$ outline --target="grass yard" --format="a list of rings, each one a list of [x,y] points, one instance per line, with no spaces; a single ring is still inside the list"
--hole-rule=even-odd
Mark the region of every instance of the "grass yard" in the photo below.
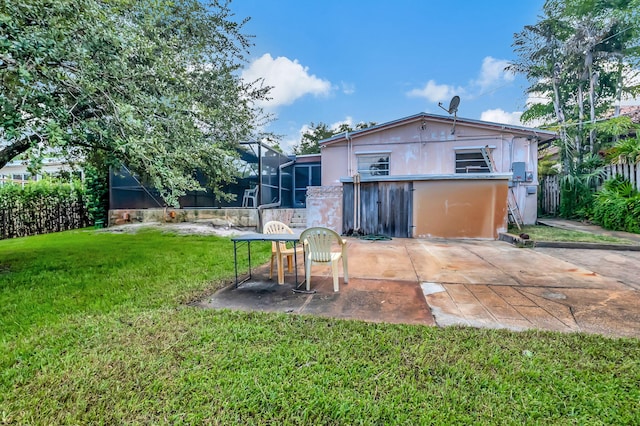
[[[602,235],[572,230],[568,230],[544,225],[525,225],[519,230],[515,227],[510,227],[509,232],[516,235],[523,233],[529,234],[531,240],[538,241],[550,241],[577,242],[598,243],[619,244],[632,245],[637,244],[633,241],[606,235]]]
[[[150,231],[133,234],[115,234],[83,230],[56,234],[0,241],[0,424],[464,424],[480,423],[557,424],[637,424],[640,420],[640,339],[610,339],[594,335],[523,332],[365,323],[294,315],[204,310],[185,306],[186,301],[231,281],[233,274],[232,242],[215,236],[180,236]],[[251,246],[255,262],[269,260],[269,244]]]

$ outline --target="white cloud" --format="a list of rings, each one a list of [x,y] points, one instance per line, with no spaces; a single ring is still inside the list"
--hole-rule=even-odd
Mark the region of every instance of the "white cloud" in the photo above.
[[[492,109],[484,111],[481,114],[480,120],[503,124],[516,125],[520,126],[523,125],[520,121],[520,117],[522,116],[522,112],[507,112],[503,110],[498,108],[499,109]]]
[[[298,132],[297,138],[295,137],[290,136],[285,139],[281,140],[280,146],[282,149],[284,153],[289,153],[289,154],[293,153],[293,148],[300,143],[303,132],[304,133],[302,129]]]
[[[349,95],[354,94],[356,90],[355,89],[355,85],[351,83],[341,82],[341,87],[344,94]]]
[[[293,152],[293,147],[299,144],[304,134],[312,132],[312,130],[309,124],[303,124],[298,130],[294,132],[294,136],[287,137],[281,141],[280,145],[284,152],[291,153]],[[337,121],[328,125],[329,129],[334,131],[338,129],[342,124],[346,124],[352,127],[354,122],[352,117],[348,116],[345,119]]]
[[[455,95],[464,95],[467,99],[471,99],[475,98],[483,92],[496,88],[504,84],[513,82],[515,79],[515,74],[509,71],[505,71],[505,67],[510,63],[506,60],[498,59],[488,56],[483,59],[477,78],[468,82],[465,86],[456,86],[445,84],[439,84],[433,80],[429,80],[424,87],[411,90],[407,92],[407,96],[412,97],[421,97],[426,99],[431,102],[441,102],[450,100]]]
[[[543,93],[539,92],[530,92],[525,103],[526,107],[529,108],[534,105],[537,104],[547,104],[551,102],[552,100],[549,96]]]
[[[479,87],[483,91],[494,88],[499,85],[512,82],[515,80],[515,74],[512,72],[504,70],[509,65],[509,61],[498,59],[489,56],[484,58],[482,64],[479,76],[473,83]]]
[[[329,125],[329,127],[332,131],[336,131],[341,125],[345,124],[351,127],[353,126],[353,118],[349,116],[347,116],[344,120],[338,121],[333,123]]]
[[[268,52],[254,61],[242,73],[242,78],[246,81],[254,81],[258,79],[263,79],[265,85],[272,87],[269,96],[270,100],[259,103],[259,106],[268,107],[274,107],[291,104],[300,98],[308,94],[319,96],[329,95],[331,88],[331,83],[309,73],[308,67],[304,67],[296,60],[291,60],[286,57],[278,57],[274,59]]]
[[[433,80],[429,80],[423,88],[419,89],[414,89],[406,93],[410,97],[422,97],[432,102],[435,102],[449,100],[455,95],[459,95],[465,92],[464,88],[458,87],[456,88],[449,85],[439,85]]]

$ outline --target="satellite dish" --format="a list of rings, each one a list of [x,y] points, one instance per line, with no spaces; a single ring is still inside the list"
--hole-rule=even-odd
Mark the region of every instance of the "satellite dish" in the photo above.
[[[451,99],[448,110],[446,109],[442,106],[442,102],[438,103],[438,106],[449,113],[454,115],[454,120],[452,129],[451,134],[455,134],[455,127],[457,116],[457,112],[460,101],[460,97],[456,95]]]
[[[454,114],[457,112],[459,104],[460,104],[460,97],[456,95],[451,99],[448,112],[450,113],[448,114]]]
[[[456,114],[460,103],[460,97],[456,95],[451,99],[448,110],[446,109],[442,106],[442,102],[439,102],[438,105],[440,107],[444,110],[448,112],[450,114]]]

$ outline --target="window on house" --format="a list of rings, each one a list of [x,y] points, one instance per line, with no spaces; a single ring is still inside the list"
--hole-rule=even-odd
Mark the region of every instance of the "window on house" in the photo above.
[[[321,186],[321,169],[319,164],[296,164],[294,168],[294,198],[293,203],[294,207],[302,208],[306,206],[306,194],[308,186]]]
[[[455,173],[489,173],[491,172],[490,168],[485,159],[482,152],[479,150],[475,150],[471,151],[456,151],[456,158]]]
[[[361,154],[357,156],[358,160],[358,173],[363,176],[380,176],[389,175],[389,153],[384,153],[382,154]]]

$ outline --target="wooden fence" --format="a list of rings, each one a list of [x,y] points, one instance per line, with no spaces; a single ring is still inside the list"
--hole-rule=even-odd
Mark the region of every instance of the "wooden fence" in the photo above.
[[[539,215],[544,215],[553,216],[558,215],[560,203],[560,175],[546,176],[541,178],[539,192],[538,209]],[[609,179],[619,175],[630,181],[635,188],[640,191],[640,164],[612,164],[604,167],[606,179]]]
[[[560,194],[559,175],[553,175],[551,176],[543,176],[540,182],[538,204],[538,214],[544,216],[555,216],[559,214],[560,198]]]
[[[0,239],[4,239],[56,232],[90,226],[90,220],[83,198],[63,198],[46,197],[41,199],[31,201],[27,203],[17,201],[0,205]]]
[[[605,173],[608,179],[619,175],[631,182],[636,189],[640,191],[640,164],[613,164],[605,167]]]

